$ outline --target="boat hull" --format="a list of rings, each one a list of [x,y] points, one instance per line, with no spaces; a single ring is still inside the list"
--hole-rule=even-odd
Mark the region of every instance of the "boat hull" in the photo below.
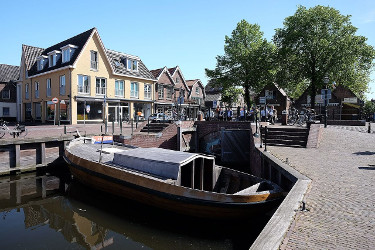
[[[156,207],[176,213],[191,216],[212,219],[240,219],[263,214],[272,209],[279,203],[282,197],[281,193],[262,195],[232,197],[228,195],[209,192],[203,192],[148,179],[119,170],[121,169],[114,168],[73,155],[66,150],[64,158],[68,162],[71,173],[77,180],[86,185],[102,191],[142,203],[146,205]]]

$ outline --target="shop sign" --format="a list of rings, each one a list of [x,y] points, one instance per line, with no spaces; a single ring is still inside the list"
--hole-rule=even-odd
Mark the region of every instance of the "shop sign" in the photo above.
[[[90,105],[86,105],[86,112],[89,113],[90,113]]]
[[[350,98],[344,98],[344,101],[342,102],[347,103],[357,103],[357,97],[352,97]]]

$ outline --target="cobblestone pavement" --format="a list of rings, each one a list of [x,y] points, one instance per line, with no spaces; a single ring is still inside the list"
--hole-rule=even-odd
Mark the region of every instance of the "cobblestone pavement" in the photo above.
[[[305,198],[307,211],[297,213],[295,220],[288,233],[281,248],[286,249],[374,249],[375,243],[375,134],[362,133],[334,126],[328,126],[323,132],[322,140],[318,149],[276,147],[269,146],[268,150],[274,155],[284,161],[288,158],[289,165],[313,180]]]

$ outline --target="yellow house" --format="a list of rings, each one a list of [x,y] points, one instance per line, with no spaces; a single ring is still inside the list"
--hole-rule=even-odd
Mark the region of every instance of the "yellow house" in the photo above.
[[[134,118],[139,115],[141,119],[147,119],[153,110],[155,78],[143,63],[139,57],[111,50],[105,48],[95,27],[46,49],[25,45],[22,48],[20,83],[22,87],[22,108],[21,121],[28,120],[55,123],[66,123],[75,124],[85,122],[103,122],[104,120],[117,122],[121,119]]]

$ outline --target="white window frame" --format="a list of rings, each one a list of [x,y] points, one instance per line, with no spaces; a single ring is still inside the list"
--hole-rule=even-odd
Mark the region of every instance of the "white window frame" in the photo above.
[[[145,84],[144,87],[144,99],[152,99],[152,85],[150,84]]]
[[[137,82],[131,82],[131,86],[129,87],[131,87],[130,96],[132,98],[139,98],[139,83]],[[136,87],[134,90],[133,86],[137,86]]]
[[[70,61],[73,53],[75,51],[73,50],[79,47],[71,44],[67,44],[69,45],[66,45],[60,48],[62,53],[62,63],[65,63]],[[66,53],[68,54],[63,54]]]
[[[51,79],[49,78],[45,81],[47,81],[46,84],[46,97],[51,97],[52,90],[51,87],[52,89]]]
[[[125,81],[123,80],[115,80],[115,96],[124,97]],[[121,82],[122,84],[122,88],[119,87],[121,87],[120,84]]]
[[[81,74],[77,75],[77,90],[79,94],[90,94],[90,77],[88,75],[84,75]],[[80,78],[81,76],[82,78],[82,89],[80,89],[80,84],[79,86]],[[85,78],[87,78],[87,86],[85,86]],[[87,92],[85,92],[86,88],[87,90]],[[84,91],[80,91],[81,90],[82,90]]]
[[[164,89],[165,89],[163,85],[159,84],[158,89],[158,99],[164,99]]]
[[[96,95],[106,95],[107,85],[107,80],[106,78],[98,77],[97,76],[95,83],[96,91]],[[104,87],[103,87],[102,83],[103,84],[102,80],[104,80]],[[98,80],[100,81],[99,83],[99,87],[98,87],[97,83],[98,85]]]
[[[43,59],[39,59],[37,63],[37,70],[39,71],[43,70],[43,68],[44,64],[43,66],[44,62],[43,63],[44,59],[42,58]]]
[[[39,82],[35,82],[35,97],[36,99],[39,98],[39,88],[40,90],[39,86],[40,88]]]
[[[66,93],[66,79],[65,75],[61,75],[59,78],[59,84],[60,86],[59,91],[60,95],[65,95]]]
[[[98,71],[98,51],[91,50],[90,53],[90,70],[97,71]],[[96,60],[93,60],[93,57],[94,53],[96,56],[96,58],[94,58]]]
[[[200,88],[198,87],[196,87],[196,91],[195,91],[198,96],[200,93],[199,89],[200,91]]]
[[[132,59],[128,58],[127,63],[127,70],[132,71],[138,71],[138,60],[134,59]],[[134,67],[135,64],[135,69]]]
[[[168,88],[167,86],[167,93],[166,98],[168,99],[172,99],[173,95],[173,86],[169,86]]]
[[[51,67],[56,66],[57,62],[57,54],[62,53],[59,51],[56,50],[52,51],[46,54],[48,55],[49,67]]]
[[[265,90],[265,95],[266,99],[270,100],[268,99],[274,99],[274,90]]]

